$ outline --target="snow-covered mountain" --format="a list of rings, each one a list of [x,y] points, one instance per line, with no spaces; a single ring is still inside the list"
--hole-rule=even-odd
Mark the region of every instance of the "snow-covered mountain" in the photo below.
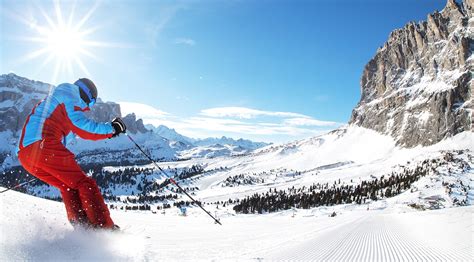
[[[454,0],[448,0],[445,8],[440,12],[436,12],[428,15],[427,20],[417,23],[411,22],[402,28],[393,31],[384,45],[378,49],[373,59],[365,66],[361,80],[362,95],[359,103],[353,111],[350,123],[375,130],[393,136],[399,145],[410,147],[435,144],[445,138],[474,128],[472,122],[474,110],[474,105],[472,91],[474,84],[472,74],[474,70],[474,21],[473,12],[474,4],[472,0],[465,0],[459,3]]]
[[[183,144],[182,145],[190,147],[193,147],[194,145],[193,143],[194,139],[185,136],[180,134],[174,129],[163,125],[158,125],[160,126],[156,127],[150,124],[149,123],[146,127],[161,136],[171,141],[179,142]]]
[[[252,151],[250,149],[239,146],[237,146],[230,144],[224,144],[224,145],[217,143],[218,144],[204,145],[194,147],[190,149],[181,151],[179,156],[184,159],[195,158],[212,158],[226,156],[236,156],[246,154]]]
[[[178,133],[175,129],[169,128],[163,125],[156,127],[152,125],[147,125],[148,128],[163,137],[171,141],[170,144],[172,148],[176,148],[181,158],[210,157],[239,155],[252,152],[254,150],[268,145],[268,143],[260,142],[255,142],[241,138],[237,140],[223,136],[220,138],[212,138],[198,139],[187,137]]]
[[[229,145],[238,147],[243,148],[249,150],[254,150],[268,145],[268,143],[260,142],[255,142],[241,138],[236,140],[234,139],[223,136],[220,138],[212,138],[198,139],[194,141],[194,144],[198,146],[207,146],[219,144],[224,145]]]

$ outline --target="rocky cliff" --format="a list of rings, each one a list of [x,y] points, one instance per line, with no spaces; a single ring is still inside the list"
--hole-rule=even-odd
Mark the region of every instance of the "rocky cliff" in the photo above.
[[[116,103],[112,102],[108,102],[104,103],[102,100],[98,99],[98,102],[94,106],[91,111],[87,113],[90,117],[96,121],[101,122],[109,122],[115,118],[122,116],[121,111],[120,105]],[[134,134],[137,133],[142,133],[151,132],[145,126],[142,119],[137,119],[135,114],[131,113],[121,118],[125,123],[127,127],[127,131]]]
[[[445,8],[440,12],[436,12],[428,15],[427,20],[419,23],[411,22],[402,28],[396,30],[391,33],[387,42],[377,52],[365,67],[361,79],[361,99],[352,114],[350,123],[375,130],[393,136],[399,145],[406,147],[434,144],[445,138],[467,130],[473,130],[472,121],[473,108],[472,89],[474,82],[472,77],[474,58],[473,54],[474,44],[474,0],[464,0],[461,4],[453,0],[448,0]]]
[[[34,81],[11,74],[0,76],[0,132],[7,131],[11,131],[15,133],[22,128],[25,119],[35,105],[48,94],[49,90],[52,86],[40,82]]]

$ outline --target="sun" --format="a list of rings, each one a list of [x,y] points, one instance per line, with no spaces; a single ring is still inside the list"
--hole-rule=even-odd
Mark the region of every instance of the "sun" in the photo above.
[[[55,55],[56,59],[65,60],[71,59],[78,56],[85,45],[80,33],[80,32],[76,30],[65,25],[57,28],[46,33],[46,44],[50,52]]]
[[[39,47],[27,54],[19,61],[42,60],[37,68],[38,73],[47,66],[53,66],[54,69],[52,79],[55,84],[59,75],[65,74],[69,77],[79,77],[76,74],[84,75],[90,77],[90,73],[85,64],[85,59],[99,61],[97,57],[90,49],[96,50],[95,47],[114,47],[115,45],[90,39],[91,34],[97,30],[98,26],[94,27],[86,27],[88,19],[92,16],[98,5],[97,3],[85,14],[75,14],[75,6],[72,6],[70,13],[64,16],[59,1],[54,1],[54,10],[49,13],[45,12],[41,7],[37,8],[42,15],[46,23],[43,26],[38,24],[36,19],[29,19],[23,18],[19,20],[24,23],[33,30],[34,34],[27,37],[21,37],[21,40],[37,43]],[[76,21],[75,16],[82,18]]]

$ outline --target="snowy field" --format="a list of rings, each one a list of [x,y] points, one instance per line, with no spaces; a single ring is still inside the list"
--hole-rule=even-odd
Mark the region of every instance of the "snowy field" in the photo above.
[[[195,165],[201,165],[206,172],[180,182],[183,187],[191,186],[200,187],[193,197],[205,203],[205,208],[220,219],[223,226],[217,225],[197,207],[188,207],[188,216],[181,216],[175,207],[166,210],[140,211],[111,210],[112,218],[122,228],[122,232],[94,232],[74,231],[67,221],[63,204],[11,191],[0,195],[0,259],[8,261],[28,260],[43,261],[79,260],[84,261],[152,261],[239,260],[276,261],[280,260],[327,261],[474,261],[474,155],[474,133],[465,132],[432,146],[409,149],[397,148],[391,138],[363,128],[347,127],[322,136],[280,145],[273,145],[257,150],[254,154],[238,157],[227,157],[160,163],[166,172]],[[283,190],[293,186],[299,188],[316,183],[333,183],[340,180],[342,184],[356,184],[381,177],[405,168],[414,168],[426,160],[442,163],[397,196],[361,204],[344,204],[306,209],[297,209],[261,214],[236,214],[231,205],[212,204],[213,201],[225,201],[231,198],[243,198],[258,192],[267,192],[270,188]],[[262,180],[236,186],[226,184],[228,178],[241,174]],[[162,182],[165,177],[156,173],[152,178]],[[112,171],[124,168],[124,166],[105,168]],[[419,211],[433,208],[433,202],[439,210]],[[187,199],[181,194],[178,201]],[[334,212],[338,215],[329,217]]]
[[[380,261],[472,261],[474,257],[473,250],[474,210],[472,206],[429,211],[414,211],[402,206],[393,206],[389,208],[375,208],[367,211],[364,206],[339,206],[335,208],[322,208],[307,210],[289,211],[263,215],[221,215],[222,226],[213,224],[211,220],[198,210],[192,209],[187,217],[177,215],[177,210],[170,209],[166,214],[157,213],[112,211],[112,216],[117,224],[122,226],[123,232],[92,232],[74,231],[67,221],[63,204],[10,191],[1,197],[0,256],[5,261],[28,260],[40,261],[53,260],[113,261],[122,260],[136,261],[205,260],[255,260],[259,261],[288,260]],[[335,217],[327,216],[334,211],[339,214]]]

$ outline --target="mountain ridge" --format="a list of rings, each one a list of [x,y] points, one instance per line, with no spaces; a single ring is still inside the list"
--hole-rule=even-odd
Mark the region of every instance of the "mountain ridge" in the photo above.
[[[220,144],[225,145],[240,146],[249,150],[253,150],[269,145],[269,143],[261,142],[257,142],[242,138],[236,139],[224,136],[220,137],[197,138],[193,138],[185,136],[179,133],[175,129],[162,125],[160,125],[157,127],[149,124],[145,126],[152,130],[161,136],[169,140],[181,142],[185,144],[196,146],[210,146]]]

